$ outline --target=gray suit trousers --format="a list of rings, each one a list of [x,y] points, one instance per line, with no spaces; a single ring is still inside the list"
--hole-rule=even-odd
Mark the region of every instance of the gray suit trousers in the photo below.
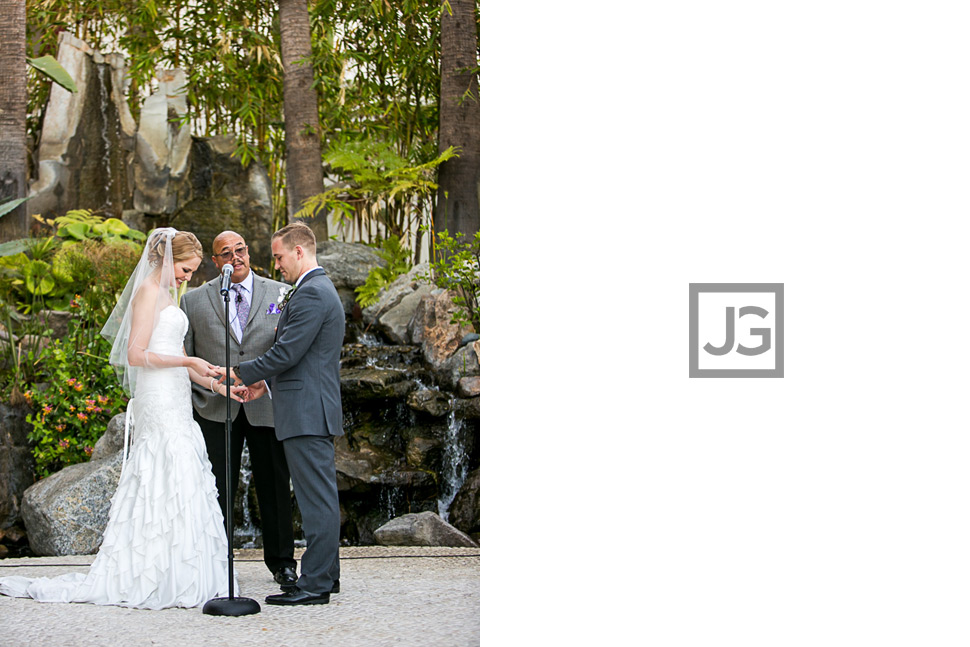
[[[333,436],[304,435],[291,437],[282,441],[299,510],[306,513],[302,515],[303,529],[307,543],[307,548],[301,560],[301,576],[296,584],[301,590],[314,594],[330,593],[334,581],[340,578],[339,553],[340,515],[336,477]]]

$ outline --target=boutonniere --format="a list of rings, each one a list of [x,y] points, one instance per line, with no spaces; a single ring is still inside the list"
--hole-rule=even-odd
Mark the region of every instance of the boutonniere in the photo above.
[[[271,303],[265,313],[267,315],[276,315],[281,314],[282,310],[286,303],[289,297],[289,293],[292,292],[292,288],[288,288],[284,286],[280,288],[277,300],[280,304],[275,303]]]
[[[292,295],[295,290],[295,287],[291,287],[290,289],[283,294],[286,288],[281,288],[280,293],[282,300],[279,305],[279,311],[281,312],[288,302]]]

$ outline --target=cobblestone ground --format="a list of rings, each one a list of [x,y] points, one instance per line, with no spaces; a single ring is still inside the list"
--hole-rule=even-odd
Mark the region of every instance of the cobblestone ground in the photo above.
[[[259,551],[237,551],[233,566],[240,586],[235,595],[253,598],[261,605],[261,613],[240,617],[205,616],[200,608],[154,611],[85,604],[38,603],[32,600],[0,596],[0,647],[136,647],[162,645],[169,647],[238,647],[261,646],[286,647],[318,647],[322,645],[453,647],[478,645],[480,632],[479,553],[478,549],[429,547],[341,547],[341,593],[332,595],[330,604],[290,608],[266,605],[263,598],[280,591],[262,562]],[[87,569],[94,556],[0,560],[0,575],[50,576]]]

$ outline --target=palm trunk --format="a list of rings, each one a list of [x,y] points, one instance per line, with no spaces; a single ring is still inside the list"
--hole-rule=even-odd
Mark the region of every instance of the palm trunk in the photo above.
[[[306,0],[280,0],[279,11],[284,77],[283,85],[284,101],[287,206],[289,218],[301,208],[303,201],[312,196],[324,192],[317,93],[313,85],[314,77],[312,65],[309,61],[311,54],[309,18]],[[322,213],[306,223],[313,228],[318,241],[328,239],[327,214]]]
[[[434,231],[447,230],[453,234],[463,232],[467,240],[480,229],[479,201],[480,179],[480,111],[475,0],[450,0],[451,13],[446,7],[442,13],[441,36],[441,77],[439,127],[439,153],[451,146],[458,148],[459,157],[448,160],[439,167],[439,186],[434,215]]]
[[[26,10],[24,0],[0,0],[0,204],[13,199],[27,197],[26,105]],[[28,228],[27,207],[23,204],[0,218],[0,240],[8,240],[26,235]]]

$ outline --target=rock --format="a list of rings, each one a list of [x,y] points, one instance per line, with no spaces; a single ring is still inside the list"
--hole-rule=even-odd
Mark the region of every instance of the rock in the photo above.
[[[450,390],[456,390],[461,378],[478,376],[480,369],[479,358],[480,340],[461,348],[447,359],[433,368],[433,374],[440,385]]]
[[[429,295],[434,288],[428,283],[421,281],[418,276],[428,272],[428,264],[426,263],[414,267],[407,273],[400,276],[382,290],[376,303],[363,309],[362,314],[365,323],[375,326],[396,344],[405,344],[410,342],[409,326],[423,297]]]
[[[477,536],[480,532],[480,469],[476,469],[469,474],[457,493],[448,512],[449,522],[453,524],[456,528],[478,540]]]
[[[173,215],[158,219],[178,229],[194,232],[206,250],[210,250],[213,239],[222,231],[231,230],[240,233],[246,240],[253,270],[266,277],[273,264],[270,248],[270,241],[273,230],[272,187],[265,166],[253,159],[245,168],[238,158],[232,156],[233,138],[226,136],[208,138],[192,137],[187,172],[178,184],[170,179],[169,192],[177,192],[177,209]],[[193,277],[191,285],[196,286],[218,275],[218,268],[207,258]]]
[[[451,301],[451,292],[435,290],[423,297],[415,311],[412,323],[409,327],[410,337],[413,343],[421,345],[425,361],[435,369],[441,368],[445,362],[454,356],[466,334],[474,332],[470,324],[463,327],[451,323],[452,315],[458,307]],[[462,351],[481,342],[477,341],[462,347]]]
[[[442,442],[436,438],[428,438],[421,436],[416,436],[409,439],[407,445],[405,453],[408,465],[415,467],[424,467],[440,461],[440,456],[442,452]]]
[[[460,419],[468,419],[472,418],[477,419],[481,417],[481,410],[480,397],[475,397],[471,398],[455,398],[453,402],[453,406],[456,416]]]
[[[389,546],[432,546],[477,547],[476,543],[467,535],[444,521],[436,514],[432,512],[423,512],[406,514],[391,520],[376,530],[374,534],[377,542],[382,545]]]
[[[338,491],[365,491],[372,486],[388,486],[414,488],[424,491],[431,491],[434,487],[434,477],[429,471],[410,467],[402,464],[395,453],[365,440],[355,438],[352,446],[348,435],[335,437],[335,457]]]
[[[25,541],[27,537],[26,532],[20,527],[15,525],[0,531],[0,539],[6,543],[15,544]]]
[[[414,389],[414,383],[407,379],[407,374],[402,371],[373,368],[355,368],[342,370],[340,375],[341,385],[341,398],[348,400],[369,400],[402,398]]]
[[[71,76],[78,89],[73,93],[56,84],[51,86],[37,149],[37,180],[31,183],[27,212],[50,218],[61,216],[70,209],[86,208],[118,217],[131,205],[130,187],[132,183],[131,157],[134,149],[135,124],[126,99],[128,81],[124,57],[120,54],[102,55],[85,42],[63,31],[59,36],[57,60]]]
[[[67,336],[70,322],[73,317],[72,313],[67,311],[41,310],[37,314],[40,319],[52,332],[50,336],[54,338],[63,338]]]
[[[375,267],[387,265],[372,248],[360,243],[348,243],[331,240],[317,241],[317,261],[330,278],[336,289],[347,314],[352,313],[356,302],[356,288],[364,284],[371,269]]]
[[[135,210],[154,215],[173,215],[178,208],[182,185],[188,171],[189,155],[192,146],[191,127],[187,122],[179,126],[177,119],[187,112],[187,92],[185,71],[178,69],[159,69],[157,73],[158,88],[143,102],[135,142],[133,206]]]
[[[424,412],[436,417],[442,417],[448,414],[451,410],[451,397],[447,393],[436,390],[423,389],[409,393],[407,399],[407,403],[410,408],[419,411]]]
[[[74,555],[95,553],[101,544],[103,531],[107,523],[110,504],[120,476],[122,457],[120,451],[112,458],[69,466],[31,486],[24,494],[22,512],[32,551],[37,555]]]
[[[389,339],[398,344],[406,344],[411,342],[409,334],[410,324],[421,300],[431,292],[432,286],[425,284],[420,284],[417,288],[405,296],[395,305],[379,316],[377,326]]]
[[[102,436],[96,443],[90,458],[91,461],[101,460],[109,458],[113,456],[123,448],[125,417],[126,413],[124,411],[111,418],[105,432]]]
[[[21,518],[23,493],[34,483],[34,458],[26,436],[32,427],[26,421],[26,417],[30,410],[24,406],[14,406],[0,403],[0,529],[9,529]]]
[[[461,397],[476,397],[480,395],[480,376],[475,376],[473,377],[464,377],[458,380],[458,392]]]

